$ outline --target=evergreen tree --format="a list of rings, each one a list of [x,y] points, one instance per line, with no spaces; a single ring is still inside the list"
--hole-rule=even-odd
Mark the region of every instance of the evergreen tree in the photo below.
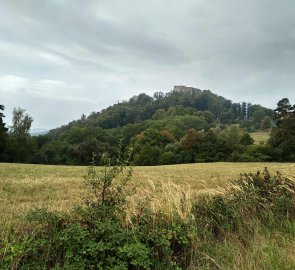
[[[294,134],[295,126],[295,121],[294,106],[292,106],[286,97],[278,102],[277,107],[275,111],[276,115],[279,120],[277,124],[277,127],[272,130],[271,136],[269,142],[272,147],[274,151],[273,151],[276,156],[273,158],[283,161],[295,161],[295,132]]]
[[[242,102],[241,109],[241,115],[242,119],[247,119],[247,106],[246,102]]]
[[[240,140],[240,144],[243,145],[247,146],[248,145],[252,145],[254,143],[254,139],[251,137],[249,133],[244,133],[241,138]]]
[[[5,106],[0,104],[0,157],[0,161],[4,161],[5,157],[4,156],[4,152],[6,148],[7,138],[7,133],[8,129],[5,126],[5,122],[4,124],[3,118],[5,117],[3,113],[1,111],[4,111]]]
[[[283,119],[285,117],[289,116],[290,114],[294,114],[295,109],[295,105],[292,106],[290,103],[288,98],[282,98],[277,104],[277,108],[274,110],[276,118],[279,119]]]
[[[251,109],[252,105],[251,103],[247,103],[247,119],[250,119],[252,114],[252,113]]]

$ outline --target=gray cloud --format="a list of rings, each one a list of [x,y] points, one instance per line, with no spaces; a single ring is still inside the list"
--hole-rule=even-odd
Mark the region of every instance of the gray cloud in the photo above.
[[[6,106],[7,119],[9,123],[13,107],[22,106],[35,118],[34,127],[52,128],[77,118],[82,114],[101,109],[120,100],[126,99],[141,92],[168,91],[176,84],[184,84],[210,90],[238,102],[244,100],[274,107],[279,98],[288,97],[294,104],[295,98],[293,74],[295,70],[295,21],[294,17],[295,1],[253,0],[238,1],[232,0],[219,1],[193,0],[180,1],[174,0],[110,0],[106,1],[34,0],[3,0],[0,4],[0,103]]]

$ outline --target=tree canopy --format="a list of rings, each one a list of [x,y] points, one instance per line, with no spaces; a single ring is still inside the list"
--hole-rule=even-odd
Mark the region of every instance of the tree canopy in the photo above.
[[[5,160],[5,154],[4,152],[6,148],[7,140],[7,133],[8,129],[5,124],[4,121],[4,115],[1,111],[4,111],[5,106],[0,104],[0,162],[1,161]]]
[[[277,127],[273,129],[271,135],[270,140],[270,144],[273,149],[277,159],[283,161],[295,161],[295,105],[292,106],[286,97],[278,102],[277,107],[274,111],[275,111],[277,118]]]
[[[151,97],[145,94],[135,96],[126,101],[120,102],[98,112],[94,112],[87,116],[83,114],[80,119],[72,121],[68,124],[52,130],[48,134],[31,137],[29,132],[33,119],[21,108],[14,109],[12,127],[8,134],[6,129],[4,133],[8,136],[5,144],[6,161],[17,162],[31,162],[36,163],[86,165],[91,161],[92,153],[96,154],[99,163],[102,152],[114,153],[118,141],[122,139],[122,146],[126,148],[132,146],[134,150],[133,161],[136,165],[150,165],[220,161],[252,161],[275,160],[279,157],[283,160],[283,155],[291,143],[285,143],[283,128],[287,130],[290,124],[281,124],[282,119],[289,119],[293,114],[292,107],[287,99],[278,103],[278,107],[275,111],[245,102],[235,103],[215,94],[208,90],[199,90],[189,89],[189,91],[172,91],[167,93],[157,92]],[[273,114],[281,114],[280,119],[276,121],[277,127],[273,132],[271,143],[263,145],[254,145],[252,137],[247,133],[250,131],[271,129],[275,124]],[[287,159],[292,159],[291,153]],[[273,152],[281,155],[274,156]]]

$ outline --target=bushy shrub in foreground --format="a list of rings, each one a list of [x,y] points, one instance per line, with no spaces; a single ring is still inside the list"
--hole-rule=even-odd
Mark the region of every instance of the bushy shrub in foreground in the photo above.
[[[219,237],[229,232],[237,232],[240,230],[248,230],[250,229],[247,223],[251,223],[255,220],[266,226],[286,220],[295,218],[295,182],[287,178],[283,177],[278,171],[276,176],[272,176],[266,167],[263,172],[258,172],[255,174],[242,174],[239,180],[233,182],[224,193],[210,197],[204,197],[195,203],[192,210],[201,233],[205,232],[209,232],[215,237]]]

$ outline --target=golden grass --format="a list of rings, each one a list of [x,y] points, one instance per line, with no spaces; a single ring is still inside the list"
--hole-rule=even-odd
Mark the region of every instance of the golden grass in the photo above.
[[[254,140],[254,144],[257,144],[264,143],[269,139],[270,135],[270,131],[266,132],[267,131],[259,131],[251,133],[250,134],[251,136]]]
[[[137,193],[130,199],[127,214],[133,212],[138,213],[138,202],[150,203],[151,209],[155,212],[159,211],[167,213],[170,219],[179,218],[183,220],[190,220],[191,210],[193,199],[196,194],[220,192],[231,181],[238,178],[241,172],[254,172],[258,170],[262,170],[267,166],[270,172],[278,171],[295,180],[295,163],[224,163],[205,163],[147,167],[135,167],[132,180],[136,187]],[[0,240],[8,243],[11,229],[18,230],[27,229],[28,224],[23,221],[22,217],[31,209],[45,207],[51,210],[69,210],[86,196],[87,192],[83,177],[86,173],[87,167],[14,164],[0,164]],[[221,269],[277,269],[280,265],[284,269],[294,269],[291,265],[295,265],[294,246],[294,237],[270,231],[269,235],[265,233],[255,232],[253,239],[249,247],[242,245],[239,239],[233,238],[214,247],[214,259],[204,253],[205,260],[214,260],[214,265],[225,265],[229,267]],[[143,198],[148,198],[147,202]]]
[[[0,227],[8,226],[13,222],[19,222],[24,215],[30,210],[35,208],[46,207],[52,210],[67,210],[72,209],[74,205],[82,201],[86,194],[86,187],[82,176],[86,174],[87,167],[80,166],[61,166],[0,163]],[[226,186],[228,182],[239,177],[240,172],[254,172],[258,170],[263,170],[266,165],[270,171],[274,171],[278,170],[282,173],[294,179],[295,173],[295,163],[207,163],[174,165],[145,167],[135,167],[132,181],[137,187],[138,192],[137,197],[142,197],[147,196],[153,199],[152,206],[155,210],[163,207],[167,211],[172,212],[172,208],[177,210],[180,216],[185,217],[189,211],[184,208],[190,209],[190,197],[197,193],[207,193],[216,192],[218,188],[222,188]],[[136,199],[133,200],[134,208],[136,205]]]

